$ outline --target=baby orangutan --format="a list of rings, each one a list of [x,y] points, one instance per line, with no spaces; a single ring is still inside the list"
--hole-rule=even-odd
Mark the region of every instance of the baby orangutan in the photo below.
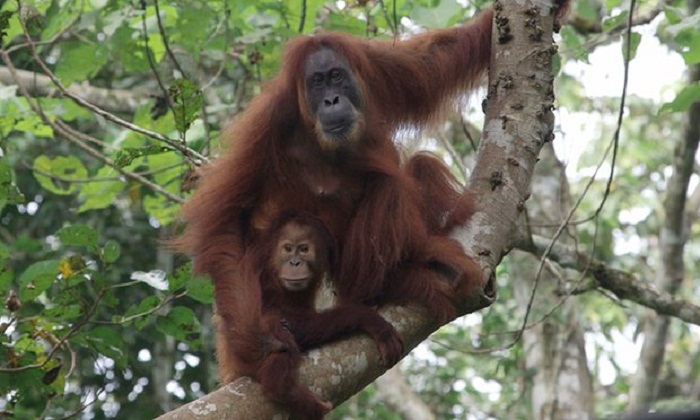
[[[324,311],[316,311],[314,299],[321,286],[324,277],[336,274],[336,247],[324,223],[310,215],[294,213],[282,217],[246,251],[244,266],[245,281],[236,282],[242,290],[237,290],[236,308],[232,311],[236,316],[227,323],[218,323],[219,370],[224,384],[240,376],[249,376],[260,383],[265,396],[285,406],[294,418],[319,419],[332,408],[332,404],[319,398],[298,382],[297,372],[303,352],[361,330],[372,336],[376,343],[383,362],[390,366],[400,359],[403,349],[402,341],[392,326],[371,307],[359,304],[342,304]],[[233,342],[228,345],[222,325],[233,325]]]

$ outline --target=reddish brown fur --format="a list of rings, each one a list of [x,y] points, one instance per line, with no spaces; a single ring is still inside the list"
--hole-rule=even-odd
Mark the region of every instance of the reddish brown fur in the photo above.
[[[411,157],[406,166],[406,171],[417,181],[419,190],[422,197],[421,208],[429,232],[434,235],[446,235],[454,228],[465,223],[473,214],[475,207],[474,199],[471,195],[463,191],[457,179],[438,157],[428,152],[421,152]]]
[[[433,218],[452,211],[454,223],[462,221],[473,211],[469,205],[452,207],[451,198],[432,207],[424,192],[433,188],[449,189],[403,170],[391,136],[400,126],[430,124],[454,97],[477,83],[488,66],[493,12],[489,10],[464,27],[431,31],[404,41],[379,42],[338,34],[329,34],[299,38],[291,42],[285,53],[282,69],[223,136],[235,144],[204,172],[199,188],[182,210],[188,227],[177,243],[180,249],[194,255],[195,272],[209,274],[215,285],[216,310],[219,317],[219,351],[223,381],[227,381],[236,324],[236,315],[251,308],[237,308],[236,294],[249,277],[243,273],[245,249],[254,250],[262,235],[280,215],[289,212],[309,212],[323,221],[340,247],[340,270],[336,278],[340,301],[347,304],[416,303],[427,305],[442,323],[455,315],[453,301],[482,281],[474,265],[455,242],[444,237],[447,228]],[[303,70],[308,55],[324,45],[345,57],[357,80],[363,95],[364,132],[359,132],[355,147],[341,152],[322,150],[316,137],[314,116],[308,115],[304,95]],[[435,263],[448,266],[460,275],[456,288],[431,269]],[[318,328],[332,328],[334,321]]]
[[[249,376],[260,382],[264,395],[286,406],[294,418],[305,419],[319,419],[333,406],[319,398],[298,382],[297,372],[302,352],[356,331],[365,331],[373,337],[385,363],[392,364],[397,362],[402,352],[402,341],[391,325],[372,308],[356,304],[342,304],[323,312],[316,312],[314,308],[314,297],[323,275],[332,275],[335,250],[331,236],[320,221],[307,215],[284,215],[264,234],[260,241],[248,250],[244,259],[245,281],[239,283],[235,312],[235,328],[230,335],[219,334],[218,348],[225,358],[221,361],[223,379],[227,382],[241,376]],[[284,288],[274,266],[276,247],[286,227],[293,232],[310,231],[309,241],[314,245],[317,269],[307,290],[290,292]],[[233,339],[231,347],[226,339],[230,337]]]

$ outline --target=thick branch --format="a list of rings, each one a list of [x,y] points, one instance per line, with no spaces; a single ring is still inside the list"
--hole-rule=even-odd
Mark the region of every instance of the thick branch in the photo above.
[[[492,42],[493,46],[490,66],[485,125],[469,187],[479,199],[479,209],[468,226],[457,230],[453,235],[464,244],[469,255],[478,255],[486,279],[490,278],[503,257],[513,245],[518,220],[530,195],[530,187],[535,165],[542,145],[553,139],[553,77],[551,71],[553,18],[541,18],[548,12],[540,2],[537,7],[529,3],[497,1],[494,6],[496,12]]]
[[[316,350],[310,351],[303,361],[300,371],[300,381],[323,398],[331,401],[336,406],[358,392],[384,372],[388,368],[379,364],[379,354],[371,339],[363,335],[335,342]],[[241,378],[200,399],[161,416],[160,420],[189,419],[232,419],[271,418],[285,415],[283,408],[272,403],[262,396],[259,385],[248,378]],[[428,317],[425,311],[416,308],[400,307],[392,307],[381,311],[382,315],[393,324],[404,340],[405,352],[409,351],[426,338],[437,328],[437,324],[427,321]],[[476,310],[484,306],[484,302],[474,301],[471,306]]]
[[[675,297],[670,293],[659,290],[651,283],[638,278],[634,274],[611,268],[604,263],[574,249],[557,243],[552,247],[549,258],[564,267],[588,273],[593,277],[598,286],[611,292],[621,300],[628,300],[649,308],[660,314],[675,317],[692,324],[700,325],[700,306],[696,305]],[[539,236],[533,236],[531,244],[517,244],[520,249],[541,256],[550,244],[550,239]]]
[[[603,28],[602,20],[600,21],[587,20],[577,16],[576,15],[566,23],[578,32],[585,35],[594,34],[601,34],[605,32]],[[636,14],[632,19],[631,26],[634,27],[648,24],[656,18],[671,2],[668,0],[659,0],[657,4],[642,14]],[[628,28],[627,23],[616,27],[608,32],[608,39],[618,35]]]
[[[148,98],[148,91],[134,91],[115,89],[107,89],[92,86],[86,83],[68,86],[66,90],[73,95],[81,97],[100,108],[112,113],[125,114],[133,114],[141,103]],[[17,69],[17,82],[28,91],[32,97],[48,97],[61,96],[60,90],[56,87],[48,76],[24,70]],[[14,85],[15,81],[9,68],[0,66],[0,83],[7,85]]]

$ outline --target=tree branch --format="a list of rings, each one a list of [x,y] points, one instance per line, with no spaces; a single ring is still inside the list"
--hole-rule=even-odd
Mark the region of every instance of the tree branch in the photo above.
[[[658,3],[648,10],[643,14],[637,14],[631,18],[631,22],[615,27],[607,33],[606,39],[610,39],[618,35],[630,27],[634,27],[648,24],[656,18],[671,2],[670,0],[659,0]],[[585,19],[578,17],[574,17],[566,23],[582,35],[601,34],[605,32],[603,28],[602,20],[596,21]]]
[[[378,352],[372,340],[365,334],[334,342],[321,348],[310,351],[304,359],[299,374],[301,383],[306,385],[323,399],[330,400],[336,406],[358,392],[385,371],[388,367],[380,365]],[[244,377],[197,400],[161,416],[160,420],[193,419],[231,419],[272,418],[286,413],[283,409],[262,396],[259,384]],[[409,351],[425,339],[439,326],[434,322],[430,321],[425,310],[413,307],[390,307],[380,311],[383,316],[392,323],[403,339],[405,351]],[[475,310],[484,304],[474,301],[473,306]]]
[[[551,248],[548,257],[563,267],[574,269],[581,272],[590,274],[598,286],[611,292],[619,299],[631,301],[651,309],[660,314],[675,317],[692,324],[700,325],[700,306],[696,305],[675,297],[668,292],[659,290],[651,283],[639,278],[633,274],[609,267],[603,262],[593,258],[586,254],[556,242]],[[525,251],[540,256],[544,254],[551,242],[549,238],[533,235],[531,243],[518,242],[518,248]]]
[[[89,138],[92,143],[100,141],[88,135],[77,131],[59,119],[52,121],[32,99],[29,93],[24,86],[19,85],[20,92],[26,100],[33,112],[37,114],[44,123],[52,128],[53,131],[88,154],[104,164],[113,168],[118,172],[126,177],[144,185],[157,193],[162,194],[174,202],[183,203],[183,198],[175,195],[141,175],[127,170],[115,164],[112,160],[105,156],[97,150],[89,146],[83,139]],[[8,53],[4,50],[0,49],[0,57],[7,66],[8,69],[13,76],[17,70],[14,66]]]
[[[48,67],[45,62],[41,59],[22,19],[18,19],[30,49],[32,57],[45,74],[60,91],[65,96],[71,99],[80,106],[118,125],[161,142],[180,152],[184,156],[192,162],[199,165],[207,162],[209,160],[196,151],[188,147],[183,143],[169,138],[159,133],[149,130],[127,121],[98,107],[81,97],[71,93]]]
[[[107,89],[93,86],[85,83],[71,85],[65,89],[72,95],[83,97],[87,101],[108,112],[120,114],[133,114],[139,105],[143,103],[148,97],[148,91],[134,90]],[[60,91],[47,76],[29,71],[16,69],[17,81],[14,80],[10,69],[4,66],[0,66],[0,83],[7,85],[17,84],[25,88],[32,97],[58,97],[62,96]]]

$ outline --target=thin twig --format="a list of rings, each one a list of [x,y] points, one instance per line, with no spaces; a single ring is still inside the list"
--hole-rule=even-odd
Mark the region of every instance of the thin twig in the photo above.
[[[298,33],[303,33],[303,29],[304,29],[307,11],[307,2],[306,0],[302,0],[301,9],[300,23],[298,29]]]
[[[633,8],[631,7],[627,22],[627,26],[619,26],[610,30],[610,31],[605,34],[609,36],[616,36],[622,32],[626,32],[630,27],[644,25],[651,23],[671,2],[670,0],[661,0],[651,9],[646,14],[638,15],[636,18],[632,16]],[[568,21],[567,25],[572,27],[579,33],[583,35],[598,34],[605,32],[602,25],[599,21],[579,20],[574,19]]]
[[[160,76],[152,53],[150,49],[148,29],[146,21],[146,0],[141,0],[141,7],[143,11],[141,14],[141,18],[144,44],[144,54],[145,54],[152,73],[153,74],[165,101],[172,114],[173,119],[177,118],[175,108],[169,91]],[[178,131],[182,144],[186,144],[185,131]],[[159,17],[158,22],[160,23]]]
[[[104,325],[123,325],[136,319],[144,317],[154,313],[161,309],[170,303],[181,297],[185,296],[187,293],[185,290],[176,294],[171,295],[167,297],[156,306],[144,312],[131,315],[122,319],[118,321],[92,321],[91,324]],[[136,281],[137,283],[141,281]]]
[[[77,104],[106,119],[116,124],[164,143],[176,150],[180,152],[194,164],[199,165],[206,163],[208,159],[202,155],[178,141],[169,138],[159,133],[145,129],[120,118],[88,102],[82,98],[69,92],[63,84],[47,66],[39,56],[34,44],[28,32],[24,21],[18,19],[28,43],[34,60],[60,91],[65,96],[71,99]]]
[[[23,161],[22,166],[39,174],[59,181],[73,183],[85,184],[89,183],[122,181],[122,179],[118,176],[96,177],[90,177],[83,179],[70,178],[58,175],[38,169]],[[134,174],[145,176],[150,176],[161,173],[187,164],[184,162],[178,162],[173,164],[160,168],[149,171],[138,172],[134,172]]]
[[[389,15],[385,4],[383,0],[379,0],[379,2],[382,12],[387,23],[392,33],[394,38],[398,35],[398,30],[396,26],[392,21]]]
[[[116,165],[113,161],[80,140],[73,134],[73,129],[62,121],[58,120],[52,121],[32,99],[27,90],[24,86],[18,84],[18,88],[27,101],[32,110],[39,116],[42,121],[71,143],[76,145],[88,154],[99,160],[104,164],[113,168],[126,177],[144,185],[156,192],[164,195],[173,201],[179,203],[183,203],[184,199],[171,193],[155,183],[140,175],[129,171]],[[17,78],[16,68],[6,51],[0,49],[0,55],[15,79]],[[81,135],[87,136],[85,133]]]
[[[106,390],[104,386],[100,386],[94,397],[90,402],[85,403],[81,403],[79,407],[71,413],[61,418],[61,420],[66,420],[73,417],[77,415],[83,411],[88,407],[98,401],[100,394]]]
[[[467,126],[465,119],[464,119],[462,111],[460,109],[460,120],[462,128],[462,129],[474,152],[477,150],[477,145]]]
[[[613,153],[610,173],[606,185],[606,189],[603,198],[594,215],[597,221],[598,216],[602,210],[609,195],[613,177],[619,141],[619,136],[624,115],[624,108],[627,90],[631,47],[631,26],[633,12],[636,4],[636,0],[631,0],[628,24],[626,36],[627,42],[626,58],[624,64],[624,72],[623,85],[618,116],[617,126],[611,143],[606,150],[605,157],[612,146]],[[549,256],[558,239],[566,228],[569,226],[569,222],[585,196],[588,189],[595,178],[595,173],[582,193],[566,217],[562,222],[543,253],[540,260],[533,284],[531,293],[523,320],[521,329],[514,339],[514,341],[519,340],[527,325],[527,321],[534,301],[535,293],[538,287],[542,271]],[[594,247],[591,253],[595,252],[595,239],[597,236],[597,230],[598,224],[596,223],[593,243]],[[581,273],[585,273],[589,270],[587,265]],[[602,166],[602,160],[595,172]]]
[[[182,78],[187,78],[186,74],[180,65],[173,52],[169,44],[168,37],[166,33],[162,24],[159,7],[158,0],[154,0],[154,5],[156,13],[156,19],[160,34],[163,40],[164,45],[166,52],[176,68],[180,73]]]
[[[0,373],[14,373],[43,367],[50,361],[52,360],[56,352],[62,347],[65,342],[78,332],[81,328],[87,324],[89,320],[95,313],[99,303],[104,295],[106,289],[104,289],[99,292],[90,308],[84,317],[71,327],[67,334],[62,337],[58,343],[53,346],[51,350],[46,356],[46,358],[43,362],[39,363],[22,366],[15,368],[4,368],[0,367]]]

